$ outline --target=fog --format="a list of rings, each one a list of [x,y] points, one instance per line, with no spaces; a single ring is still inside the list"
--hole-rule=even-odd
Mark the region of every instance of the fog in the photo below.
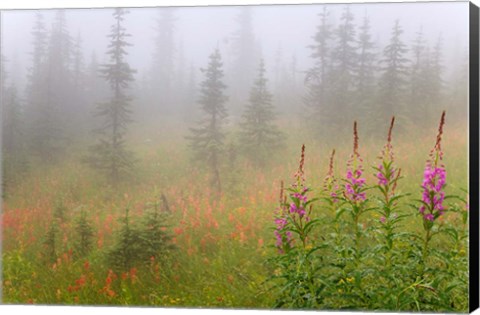
[[[174,41],[177,48],[182,44],[185,61],[193,63],[197,69],[203,66],[208,56],[215,47],[219,47],[227,63],[232,52],[228,49],[233,34],[238,28],[235,18],[240,8],[235,6],[210,7],[131,8],[125,22],[126,29],[132,36],[130,41],[134,45],[129,50],[129,62],[139,72],[136,78],[140,78],[150,65],[155,37],[155,21],[158,17],[158,11],[171,10],[175,18],[175,36]],[[380,48],[388,40],[393,21],[398,18],[404,31],[404,42],[410,44],[421,26],[429,42],[433,43],[441,33],[445,43],[444,52],[447,61],[459,57],[468,44],[468,7],[462,3],[446,2],[433,5],[429,3],[350,4],[355,19],[354,23],[358,24],[366,14],[371,20],[373,38]],[[312,51],[306,47],[312,44],[312,40],[318,21],[318,14],[322,9],[323,5],[265,5],[263,6],[251,6],[253,30],[267,64],[272,66],[277,49],[282,46],[283,54],[288,61],[292,55],[296,56],[299,69],[306,70],[312,62],[309,58]],[[8,60],[16,61],[7,65],[7,69],[23,84],[25,73],[31,62],[31,33],[35,12],[43,13],[48,30],[56,10],[11,10],[2,12],[2,52]],[[67,9],[66,14],[70,34],[74,38],[79,32],[83,41],[83,50],[86,60],[95,52],[101,62],[107,45],[107,35],[111,22],[111,9]],[[332,22],[338,21],[343,5],[340,4],[328,4]],[[445,63],[450,71],[451,62]]]
[[[262,166],[283,129],[291,141],[290,127],[297,128],[303,137],[323,142],[347,141],[344,135],[353,121],[358,121],[365,135],[373,136],[383,131],[378,126],[396,116],[401,129],[421,132],[431,127],[443,110],[449,110],[449,119],[463,125],[467,114],[468,50],[468,6],[464,3],[381,3],[373,4],[283,5],[194,7],[132,8],[127,11],[114,9],[18,10],[2,11],[2,88],[4,149],[17,164],[20,156],[43,163],[50,159],[62,160],[63,153],[73,149],[79,152],[78,160],[87,160],[88,145],[93,153],[104,156],[93,164],[111,163],[110,169],[119,166],[114,154],[127,165],[127,144],[156,139],[160,146],[166,137],[178,140],[183,151],[189,147],[195,160],[205,159],[219,182],[218,155],[224,155],[228,142],[233,151],[242,151],[254,141],[264,141],[251,148],[254,153],[263,152],[257,163]],[[325,139],[322,134],[337,130],[338,139]],[[211,140],[219,146],[212,149]]]

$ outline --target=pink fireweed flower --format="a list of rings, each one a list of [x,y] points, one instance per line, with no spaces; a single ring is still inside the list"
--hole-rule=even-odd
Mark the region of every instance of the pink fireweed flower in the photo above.
[[[289,211],[291,215],[293,215],[297,214],[300,219],[304,218],[305,216],[305,220],[309,221],[309,217],[306,214],[306,208],[308,200],[308,198],[306,195],[307,191],[308,193],[308,188],[304,188],[302,192],[302,193],[295,192],[290,195],[290,199],[293,201],[290,204]]]
[[[281,207],[277,213],[277,215],[274,220],[275,225],[275,229],[274,234],[276,240],[275,245],[278,249],[280,253],[284,253],[284,249],[292,246],[292,240],[293,240],[291,232],[287,230],[288,220],[284,211],[284,207]]]
[[[287,215],[285,207],[286,201],[286,196],[284,196],[284,184],[282,180],[281,183],[279,201],[280,205],[276,212],[276,215],[274,219],[275,227],[274,235],[276,240],[275,245],[278,249],[280,253],[284,253],[284,249],[287,247],[291,247],[292,243],[292,236],[291,232],[286,230],[288,222]]]
[[[429,214],[424,215],[424,219],[429,221],[433,222],[435,218],[433,214],[429,213]]]
[[[422,185],[422,200],[424,204],[420,206],[419,211],[423,216],[424,220],[432,222],[437,218],[442,215],[445,209],[443,204],[445,197],[444,189],[446,185],[446,171],[445,167],[441,162],[443,158],[443,153],[441,147],[441,141],[443,133],[443,129],[445,122],[445,111],[443,111],[440,122],[436,143],[430,154],[425,167]]]
[[[424,174],[424,177],[422,185],[423,191],[422,195],[422,199],[427,205],[428,203],[431,212],[430,214],[436,211],[439,215],[443,214],[444,209],[443,202],[445,197],[445,193],[443,190],[446,185],[446,171],[443,166],[434,166],[427,163]],[[421,214],[425,212],[425,206],[422,206],[420,210]]]
[[[362,191],[366,183],[365,178],[362,178],[363,173],[363,169],[361,163],[363,162],[358,152],[358,140],[357,123],[355,120],[354,125],[354,149],[350,159],[347,164],[346,182],[344,186],[344,194],[347,199],[353,202],[360,202],[366,200],[366,193]]]
[[[309,203],[307,195],[309,191],[308,187],[305,186],[305,174],[304,170],[305,152],[305,145],[302,145],[301,151],[301,155],[298,169],[294,175],[295,181],[291,186],[289,197],[290,202],[287,202],[287,198],[284,194],[283,182],[281,182],[280,203],[280,208],[275,219],[276,228],[274,233],[276,240],[276,246],[279,250],[280,253],[284,253],[288,249],[292,248],[294,240],[293,235],[291,231],[292,225],[296,226],[304,221],[308,222],[310,220],[309,215],[311,210],[311,206],[307,213],[307,206]]]
[[[383,169],[383,165],[379,165],[380,172],[378,172],[376,176],[378,180],[378,184],[382,186],[386,186],[388,183],[388,181],[384,174],[381,172]]]
[[[389,170],[384,170],[384,168],[382,164],[379,164],[378,166],[379,172],[376,174],[376,178],[378,179],[378,185],[383,186],[387,186],[392,178],[395,178],[396,170],[396,169],[392,167],[391,166]]]

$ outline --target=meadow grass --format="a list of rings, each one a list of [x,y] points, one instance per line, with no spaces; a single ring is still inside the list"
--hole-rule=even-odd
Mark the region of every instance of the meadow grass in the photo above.
[[[108,186],[100,176],[81,162],[82,147],[74,148],[61,163],[54,165],[32,165],[31,170],[15,188],[10,191],[3,203],[2,223],[3,231],[3,302],[17,304],[145,305],[189,307],[272,308],[278,298],[267,279],[277,271],[267,260],[277,254],[273,230],[281,179],[289,186],[294,180],[292,176],[297,167],[299,147],[306,145],[306,178],[313,195],[318,196],[328,169],[328,160],[331,149],[336,148],[334,172],[337,177],[344,177],[347,162],[352,150],[352,139],[349,133],[331,141],[335,135],[312,137],[301,128],[290,128],[286,146],[282,152],[273,156],[267,169],[257,169],[240,157],[232,168],[226,166],[221,170],[225,188],[221,197],[217,199],[209,187],[209,176],[202,166],[190,162],[183,131],[161,124],[156,130],[142,129],[130,139],[137,161],[134,174],[114,189]],[[169,206],[168,229],[176,249],[164,257],[122,272],[111,272],[104,253],[113,245],[125,208],[130,207],[132,222],[138,221],[147,207],[147,203],[157,201],[161,193],[165,196]],[[410,131],[394,137],[396,163],[402,170],[403,177],[398,186],[399,193],[411,193],[413,198],[420,198],[422,178],[426,160],[434,142],[436,130],[432,128],[428,132]],[[468,183],[467,139],[465,126],[451,126],[447,124],[443,138],[444,160],[448,174],[447,194],[465,195]],[[93,250],[86,256],[78,258],[73,251],[74,221],[82,209],[87,213],[95,233]],[[375,182],[373,166],[378,163],[378,156],[385,142],[384,136],[363,139],[360,131],[360,152],[363,157],[367,184]],[[60,203],[67,210],[59,223],[55,247],[57,254],[53,261],[46,257],[45,236],[55,218],[55,210]],[[414,215],[416,211],[405,204],[401,210],[412,215],[404,225],[405,230],[422,234],[422,219]],[[321,204],[315,204],[313,214],[327,224],[336,214]],[[361,221],[365,227],[378,225],[379,216],[371,211],[362,216]],[[451,224],[462,224],[458,213],[452,213],[439,218]],[[450,245],[442,235],[432,241],[432,248],[444,248]],[[320,242],[324,236],[321,232],[330,231],[332,227],[320,224],[313,237]],[[466,260],[468,256],[466,243],[455,251]],[[458,296],[463,309],[467,304],[467,297]],[[169,137],[159,136],[168,128]]]

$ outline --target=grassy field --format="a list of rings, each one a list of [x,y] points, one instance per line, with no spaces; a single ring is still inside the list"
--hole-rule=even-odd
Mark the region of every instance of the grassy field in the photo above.
[[[269,279],[278,272],[278,266],[269,259],[280,256],[275,246],[274,217],[278,205],[280,181],[284,180],[287,186],[293,183],[302,144],[306,146],[305,169],[306,181],[313,197],[319,197],[328,166],[332,145],[320,138],[313,139],[297,125],[289,130],[286,149],[273,156],[267,169],[256,169],[240,156],[222,168],[223,194],[219,199],[210,191],[208,175],[202,166],[191,163],[184,138],[186,131],[165,122],[155,129],[145,128],[131,137],[131,147],[137,159],[134,175],[114,189],[105,184],[104,179],[92,169],[80,162],[86,148],[82,145],[73,148],[60,163],[53,165],[31,165],[31,169],[17,185],[9,191],[3,203],[2,223],[3,235],[3,302],[17,304],[146,305],[185,307],[271,308],[278,304],[280,293],[271,287],[281,282]],[[114,244],[126,209],[130,209],[131,224],[138,224],[151,203],[160,202],[163,211],[168,203],[167,226],[164,230],[171,235],[174,249],[164,256],[119,272],[113,270],[105,256]],[[401,213],[412,215],[403,220],[403,230],[419,235],[418,244],[423,234],[422,218],[407,204],[421,198],[421,186],[425,161],[434,145],[437,131],[434,127],[422,132],[406,132],[393,136],[395,162],[402,170],[403,178],[399,181],[397,192],[412,193],[401,202]],[[428,261],[432,268],[456,271],[449,274],[460,282],[451,292],[450,310],[444,305],[420,305],[418,310],[444,310],[467,311],[468,297],[463,295],[468,285],[467,260],[467,241],[464,237],[459,243],[454,243],[448,233],[441,233],[431,241],[431,247],[451,254],[451,261],[442,260],[435,256]],[[442,145],[447,176],[446,193],[465,197],[468,183],[467,139],[465,127],[446,124]],[[367,185],[376,185],[375,166],[386,139],[387,124],[384,137],[364,139],[360,130],[360,153],[362,157]],[[311,233],[311,239],[328,244],[335,216],[330,206],[320,201],[313,204],[312,217],[320,220]],[[338,299],[331,296],[322,302],[325,308],[382,308],[382,304],[373,301],[353,306],[345,302],[350,291],[339,287],[339,282],[354,282],[347,274],[345,279],[330,281],[327,291],[336,292]],[[75,223],[83,210],[93,227],[94,246],[88,254],[78,255],[73,248],[77,232]],[[352,136],[348,133],[334,142],[336,151],[334,173],[339,178],[345,176],[347,161],[352,152]],[[453,227],[457,233],[467,233],[461,213],[447,212],[434,223],[439,226]],[[431,281],[400,284],[407,294],[409,289],[435,293],[438,299],[442,298],[435,289],[444,287],[450,278],[443,276],[446,282],[436,284]],[[360,216],[360,224],[366,229],[381,226],[379,214],[372,210]],[[363,236],[362,246],[367,253],[382,240],[375,229]],[[336,253],[328,248],[317,252],[326,264]],[[54,254],[47,240],[52,223],[59,227],[54,232]],[[370,275],[365,278],[361,288],[375,287],[377,277]],[[374,258],[366,257],[359,268],[375,267]],[[344,225],[345,238],[352,233],[345,218]],[[335,269],[327,269],[322,272],[328,280]],[[460,202],[447,201],[447,205],[463,206]],[[371,190],[367,195],[378,196],[378,192]],[[403,308],[407,309],[416,302],[408,302]],[[420,296],[417,301],[432,300]],[[162,193],[167,202],[161,201]]]

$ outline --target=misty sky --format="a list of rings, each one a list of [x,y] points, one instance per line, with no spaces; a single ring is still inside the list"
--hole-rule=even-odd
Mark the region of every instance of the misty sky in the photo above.
[[[442,35],[445,48],[444,64],[449,64],[451,59],[462,55],[468,44],[468,2],[437,3],[403,3],[349,4],[355,16],[355,24],[359,25],[366,13],[371,19],[373,38],[382,48],[389,37],[393,21],[398,18],[404,30],[403,39],[409,46],[421,25],[431,45]],[[309,57],[311,50],[306,47],[312,43],[312,38],[319,22],[318,15],[323,5],[315,5],[261,6],[253,6],[253,23],[256,36],[267,62],[267,67],[273,63],[273,57],[281,45],[285,63],[295,54],[299,70],[306,70],[310,65],[311,61]],[[208,56],[215,47],[219,47],[227,63],[229,57],[227,48],[231,35],[238,27],[234,20],[238,12],[238,7],[230,6],[221,7],[195,7],[167,8],[175,11],[176,21],[176,46],[183,46],[185,62],[194,65],[197,69],[205,66]],[[16,81],[23,81],[31,58],[31,33],[35,11],[27,10],[2,11],[2,52],[9,61],[7,70]],[[67,9],[67,20],[71,36],[75,38],[79,32],[82,36],[86,65],[90,60],[91,55],[94,50],[100,62],[104,61],[104,54],[107,44],[107,35],[112,22],[111,9]],[[125,26],[132,36],[130,40],[135,45],[129,49],[129,61],[133,67],[139,70],[139,80],[151,62],[154,37],[154,26],[158,13],[156,9],[148,8],[133,8],[127,16]],[[343,4],[328,4],[332,11],[332,21],[335,26],[340,16]],[[47,27],[50,27],[55,10],[43,10]]]

